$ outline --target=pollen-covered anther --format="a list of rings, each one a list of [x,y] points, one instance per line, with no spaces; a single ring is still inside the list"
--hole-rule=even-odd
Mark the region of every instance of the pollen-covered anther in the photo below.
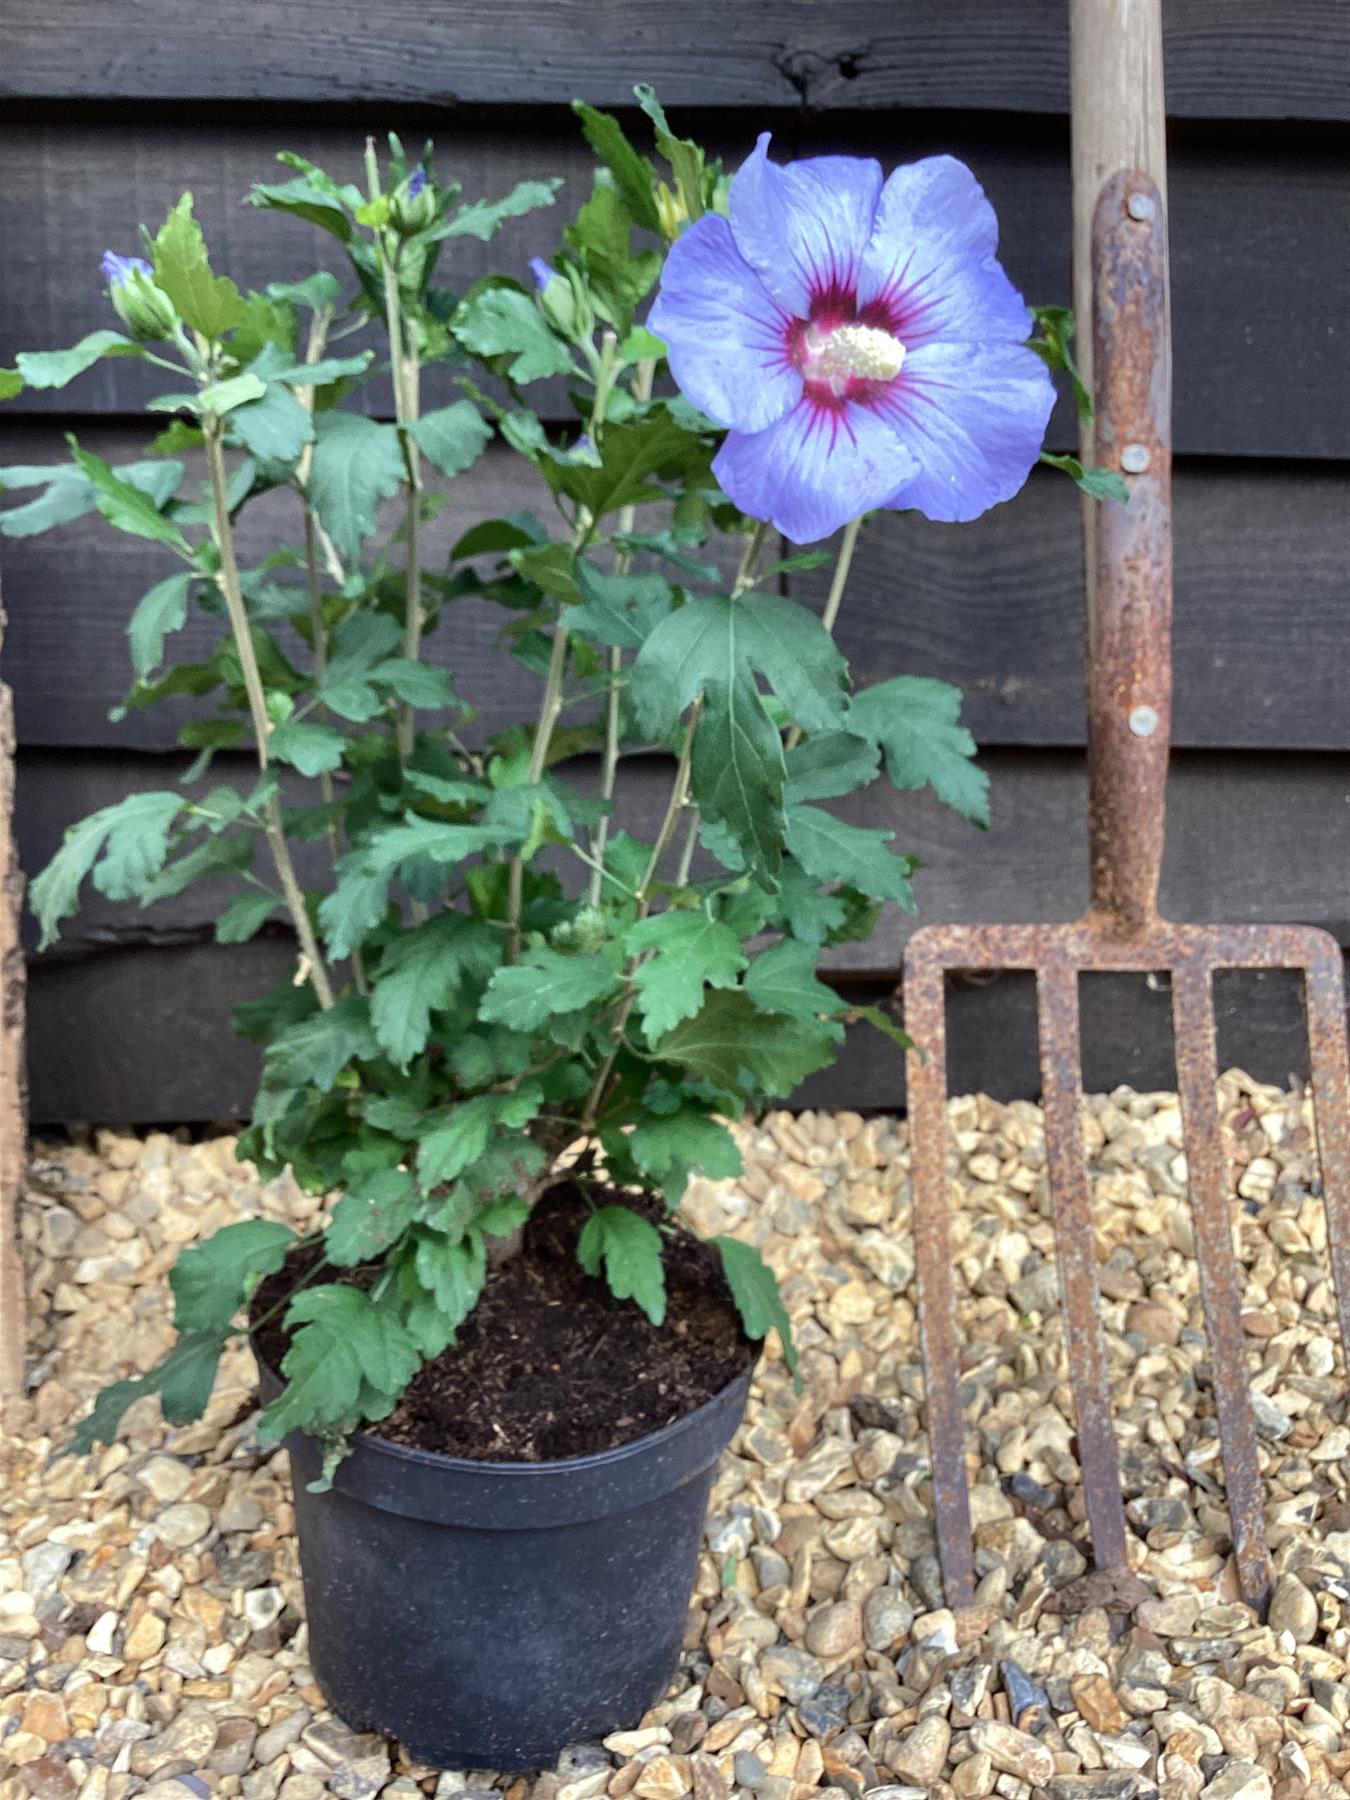
[[[896,338],[877,327],[853,324],[837,326],[808,351],[808,373],[826,381],[842,381],[851,378],[881,381],[893,380],[900,372],[905,356],[905,346]]]

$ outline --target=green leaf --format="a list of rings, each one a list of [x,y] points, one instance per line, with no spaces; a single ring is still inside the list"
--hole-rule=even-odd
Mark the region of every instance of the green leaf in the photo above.
[[[406,472],[397,428],[342,410],[320,414],[315,421],[315,444],[309,479],[309,495],[320,522],[345,560],[356,561],[363,541],[376,531],[378,505],[398,492]]]
[[[547,541],[547,534],[533,514],[523,510],[495,519],[485,520],[469,528],[454,545],[450,553],[452,561],[538,545]]]
[[[453,679],[449,671],[437,665],[401,657],[386,659],[371,670],[371,682],[387,689],[398,699],[418,709],[439,710],[456,707],[460,704],[454,691]]]
[[[692,140],[676,138],[671,131],[665,113],[652,87],[644,82],[634,86],[634,94],[643,110],[654,124],[657,147],[670,163],[688,218],[692,221],[699,219],[705,210],[703,200],[704,154]]]
[[[17,373],[21,384],[34,389],[53,389],[62,388],[106,355],[144,356],[143,348],[117,331],[102,329],[89,334],[73,347],[61,351],[19,352],[16,357]]]
[[[724,1124],[696,1107],[684,1106],[672,1114],[660,1115],[644,1112],[628,1135],[628,1144],[637,1167],[660,1182],[669,1196],[673,1187],[682,1192],[689,1168],[698,1168],[710,1179],[734,1178],[742,1172],[742,1160],[736,1142]]]
[[[367,372],[373,359],[373,351],[363,351],[353,355],[321,358],[312,363],[287,360],[284,366],[267,372],[270,380],[284,382],[287,386],[302,388],[328,385],[340,380],[361,376]]]
[[[341,767],[345,740],[341,733],[330,726],[287,719],[273,729],[268,740],[270,754],[274,759],[290,764],[310,778]]]
[[[336,886],[319,903],[318,914],[329,955],[337,961],[348,957],[384,918],[389,902],[389,871],[368,872],[361,866],[362,850],[347,853],[338,863]]]
[[[452,478],[464,472],[478,460],[492,435],[490,427],[470,400],[465,399],[421,416],[409,429],[423,455],[443,474]]]
[[[210,339],[216,339],[242,321],[246,303],[232,280],[212,275],[201,231],[193,216],[191,193],[185,193],[168,217],[154,241],[153,254],[155,282],[172,302],[184,322]]]
[[[657,573],[604,573],[581,557],[574,562],[573,574],[584,603],[568,607],[561,616],[564,628],[603,646],[637,649],[672,609],[673,593],[669,583]]]
[[[266,391],[266,382],[253,372],[245,372],[222,381],[217,382],[202,390],[198,398],[202,408],[221,416],[248,402],[256,402]]]
[[[368,611],[359,611],[342,623],[334,634],[328,664],[317,695],[327,707],[344,719],[360,723],[375,717],[382,709],[384,701],[371,685],[371,673],[402,640],[402,631],[389,615]]]
[[[165,866],[140,894],[141,905],[149,905],[161,900],[178,896],[198,880],[225,873],[239,873],[250,865],[253,852],[252,835],[245,833],[219,835],[212,833],[185,854]]]
[[[221,914],[216,924],[215,934],[216,942],[222,944],[237,944],[251,940],[271,915],[282,903],[280,896],[267,892],[251,890],[235,897]]]
[[[370,1022],[368,1001],[352,994],[327,1010],[316,1012],[284,1028],[268,1045],[264,1065],[265,1084],[276,1089],[299,1088],[311,1083],[323,1092],[330,1091],[343,1069],[353,1060],[374,1058],[379,1048]]]
[[[17,369],[9,369],[0,367],[0,401],[13,398],[23,391],[25,384],[22,376]]]
[[[250,1295],[257,1279],[279,1271],[297,1238],[289,1225],[254,1217],[222,1228],[200,1243],[182,1250],[168,1277],[175,1301],[174,1322],[179,1332],[226,1333]]]
[[[351,1267],[375,1258],[400,1238],[412,1223],[419,1197],[410,1174],[400,1168],[374,1169],[355,1181],[338,1201],[324,1237],[325,1253],[337,1267]]]
[[[660,221],[654,198],[655,172],[650,162],[632,147],[614,115],[599,111],[580,100],[573,100],[572,107],[580,120],[583,134],[598,158],[611,172],[618,190],[635,224],[652,231],[660,231]]]
[[[201,1417],[209,1401],[225,1338],[217,1333],[193,1333],[183,1336],[158,1366],[143,1376],[122,1380],[105,1387],[61,1454],[86,1455],[99,1443],[112,1444],[125,1412],[139,1399],[158,1393],[165,1419],[172,1424],[185,1425]]]
[[[867,786],[878,775],[880,758],[878,745],[844,731],[832,731],[810,737],[786,753],[787,782],[784,796],[790,803],[839,797]]]
[[[502,1237],[508,1236],[521,1227],[529,1216],[531,1209],[529,1203],[520,1198],[508,1197],[491,1202],[476,1216],[475,1225],[484,1235]]]
[[[293,464],[314,437],[314,424],[310,412],[285,385],[277,380],[263,384],[260,396],[236,407],[229,416],[228,431],[230,438],[263,463]]]
[[[861,1021],[869,1024],[901,1049],[908,1050],[916,1047],[913,1040],[903,1030],[898,1027],[881,1006],[851,1004],[847,1008],[848,1013]]]
[[[843,1027],[833,1023],[833,1017],[844,1008],[838,994],[816,978],[815,970],[819,952],[815,944],[787,939],[754,957],[742,986],[759,1011],[783,1014],[804,1020],[818,1020],[823,1016],[833,1024],[833,1036],[843,1038]]]
[[[481,1233],[470,1230],[456,1239],[438,1231],[419,1234],[413,1265],[418,1281],[433,1297],[444,1330],[450,1339],[477,1302],[486,1276],[486,1261]]]
[[[1098,466],[1084,467],[1077,457],[1067,454],[1057,454],[1041,451],[1039,460],[1049,466],[1068,474],[1085,494],[1098,501],[1125,504],[1129,501],[1129,488],[1123,476],[1117,472]]]
[[[709,990],[698,1016],[677,1026],[655,1048],[660,1058],[683,1067],[690,1075],[709,1081],[722,1092],[785,1097],[811,1073],[832,1061],[835,1047],[826,1026],[757,1011],[750,996],[739,990]]]
[[[176,526],[162,515],[155,501],[143,489],[112,470],[102,459],[81,449],[74,437],[67,435],[76,465],[94,487],[94,503],[101,515],[119,530],[171,546],[185,553],[189,552],[188,543]],[[177,470],[181,480],[181,466],[169,465]]]
[[[152,674],[162,662],[165,636],[185,625],[191,577],[187,572],[167,577],[147,592],[137,604],[127,628],[133,668],[138,677],[144,678]]]
[[[431,1189],[453,1180],[485,1153],[497,1120],[494,1096],[484,1094],[473,1096],[441,1115],[424,1130],[418,1147],[417,1162],[418,1176],[425,1188]]]
[[[292,1430],[345,1425],[385,1415],[421,1364],[419,1348],[391,1309],[373,1302],[365,1292],[355,1286],[335,1284],[305,1289],[292,1301],[286,1320],[288,1328],[299,1326],[281,1366],[289,1385],[262,1413],[257,1434],[263,1443],[275,1442]]]
[[[495,201],[480,200],[465,206],[453,217],[425,233],[426,240],[432,242],[451,237],[469,236],[487,243],[505,221],[554,204],[556,192],[563,184],[560,178],[521,181],[502,199]]]
[[[424,1048],[429,1034],[431,1011],[449,1007],[467,979],[485,980],[500,963],[502,952],[498,933],[481,920],[449,910],[394,939],[383,955],[371,1002],[371,1020],[380,1045],[401,1069]]]
[[[631,956],[648,954],[631,975],[648,1043],[652,1043],[682,1019],[694,1016],[701,1006],[706,986],[733,987],[746,962],[739,938],[727,925],[717,922],[700,910],[669,910],[636,922],[626,934],[625,947]]]
[[[345,209],[333,193],[325,192],[302,176],[279,184],[255,184],[248,195],[248,202],[255,206],[284,212],[318,226],[345,243],[352,237],[352,226]],[[320,305],[332,307],[337,297],[336,290],[331,297],[324,291],[305,301],[317,311]],[[275,292],[282,284],[275,284],[268,292]]]
[[[341,298],[341,288],[337,279],[330,271],[320,270],[297,282],[274,282],[267,285],[266,293],[271,299],[304,307],[311,312],[337,311]]]
[[[479,1015],[484,1021],[497,1022],[522,1031],[534,1030],[545,1016],[575,1011],[588,1006],[615,987],[617,974],[612,958],[600,952],[585,956],[566,956],[544,946],[526,951],[519,963],[497,969],[480,1004]]]
[[[773,882],[780,864],[783,835],[782,799],[785,773],[782,741],[749,671],[742,664],[731,683],[709,679],[705,691],[705,708],[694,737],[690,787],[707,823],[723,825],[732,833],[749,869],[762,882]]]
[[[741,670],[754,669],[763,674],[795,719],[812,732],[830,732],[843,726],[847,705],[847,667],[834,641],[816,616],[794,602],[775,595],[750,592],[735,597],[699,595],[655,627],[634,664],[632,697],[641,723],[653,738],[666,739],[680,714],[712,680],[729,686]]]
[[[912,865],[908,858],[893,854],[888,847],[895,833],[855,827],[814,806],[797,805],[788,809],[786,816],[787,846],[803,869],[818,882],[846,882],[875,899],[894,901],[907,911],[915,910],[909,881]]]
[[[756,1248],[735,1238],[719,1236],[711,1240],[719,1250],[725,1275],[747,1336],[759,1342],[772,1330],[778,1334],[786,1366],[796,1379],[798,1363],[790,1322],[775,1277]]]
[[[456,864],[490,847],[512,841],[512,833],[496,826],[445,823],[411,817],[407,823],[376,832],[353,857],[359,859],[356,865],[366,872],[392,876],[403,863],[419,857],[442,865]]]
[[[597,1276],[603,1267],[606,1282],[616,1299],[633,1299],[654,1325],[664,1324],[666,1300],[660,1231],[654,1225],[625,1206],[609,1205],[595,1211],[584,1226],[577,1243],[577,1258],[588,1275]]]
[[[487,287],[465,302],[457,313],[451,328],[455,337],[468,349],[483,357],[509,356],[506,372],[509,379],[522,385],[546,376],[569,373],[573,364],[569,347],[554,336],[529,294],[515,287]]]
[[[685,428],[664,405],[629,424],[607,422],[603,435],[601,466],[548,458],[539,465],[550,485],[563,491],[587,507],[595,520],[623,507],[667,498],[663,490],[651,482],[657,474],[682,475],[706,465],[708,453],[700,438]]]
[[[939,799],[982,828],[988,825],[988,778],[972,760],[978,749],[972,736],[959,722],[961,690],[931,678],[902,676],[878,684],[855,696],[849,710],[848,729],[881,746],[890,782],[902,792],[930,785]]]
[[[68,829],[61,848],[31,886],[30,903],[43,931],[39,947],[44,950],[56,939],[58,923],[76,910],[80,884],[92,870],[95,885],[110,899],[134,899],[162,868],[168,853],[169,831],[184,803],[177,792],[155,791],[132,795],[83,819]]]

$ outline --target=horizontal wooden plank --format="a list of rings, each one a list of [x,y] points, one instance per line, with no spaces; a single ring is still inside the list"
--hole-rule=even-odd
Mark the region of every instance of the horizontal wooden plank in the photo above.
[[[669,105],[994,108],[1015,111],[1065,111],[1068,91],[1067,16],[1058,0],[856,0],[741,0],[735,8],[694,0],[661,14],[624,0],[504,0],[490,9],[457,0],[430,9],[414,0],[388,0],[376,9],[317,0],[241,0],[214,16],[205,42],[193,13],[170,1],[2,0],[0,32],[6,47],[0,93],[60,99],[354,101],[518,104],[566,101],[578,92],[600,103],[622,103],[637,80],[654,82]],[[1177,116],[1346,118],[1346,9],[1332,0],[1176,0],[1164,13],[1168,106]]]
[[[1345,322],[1350,313],[1350,265],[1326,224],[1350,204],[1350,168],[1321,146],[1192,131],[1179,136],[1171,167],[1176,447],[1183,454],[1350,457],[1350,361],[1345,354]],[[295,148],[345,177],[358,176],[363,130],[294,119],[229,123],[203,119],[92,123],[61,117],[12,122],[0,131],[0,159],[28,173],[0,195],[0,366],[18,350],[71,343],[109,318],[96,267],[105,247],[134,248],[138,223],[156,224],[184,188],[191,187],[219,264],[246,286],[299,276],[336,255],[330,240],[306,224],[239,206],[252,180],[267,179],[278,147]],[[850,149],[875,154],[888,164],[944,149],[965,157],[984,182],[1001,216],[1005,263],[1022,290],[1037,303],[1068,299],[1069,213],[1067,134],[1059,123],[998,131],[974,121],[830,116],[814,123],[779,120],[781,152]],[[454,115],[398,123],[436,136],[442,164],[463,179],[467,194],[500,194],[521,178],[554,172],[567,178],[557,207],[510,224],[493,245],[459,241],[443,266],[446,282],[460,289],[488,268],[525,269],[530,255],[547,254],[588,188],[588,155],[569,114],[464,122]],[[119,358],[100,365],[67,390],[27,392],[5,409],[73,414],[134,411],[165,383],[140,364]],[[720,116],[710,119],[711,138],[734,166],[751,146],[750,127]],[[426,379],[428,406],[451,396],[449,371],[433,368]],[[1051,423],[1051,441],[1066,447],[1076,428],[1063,406]],[[566,402],[556,385],[531,397],[556,417]],[[369,403],[387,404],[375,387]]]
[[[31,1120],[36,1128],[83,1122],[139,1125],[246,1121],[256,1092],[259,1053],[227,1028],[230,1007],[281,980],[288,962],[283,945],[264,942],[229,949],[210,946],[120,948],[96,960],[34,968],[30,976],[28,1057]],[[1003,1100],[1039,1094],[1032,978],[1011,972],[978,983],[954,979],[948,990],[948,1082],[952,1094],[983,1091]],[[1108,1091],[1122,1081],[1144,1091],[1175,1087],[1167,987],[1132,978],[1101,976],[1083,983],[1083,1072],[1087,1091]],[[1222,1066],[1241,1065],[1257,1079],[1281,1083],[1307,1073],[1306,1039],[1295,979],[1271,972],[1234,974],[1220,982],[1217,1007]],[[894,1113],[905,1104],[903,1056],[868,1024],[851,1025],[835,1065],[809,1078],[786,1104],[795,1109],[811,1107]],[[876,987],[839,983],[845,997],[876,1001]]]
[[[1184,747],[1350,749],[1350,646],[1344,626],[1350,594],[1345,484],[1339,468],[1204,464],[1178,466],[1176,478],[1176,742]],[[982,744],[1074,744],[1083,742],[1080,534],[1075,491],[1065,477],[1042,469],[1019,498],[968,527],[937,526],[913,517],[883,516],[863,533],[838,631],[861,686],[901,671],[937,675],[966,689],[968,722]],[[130,681],[123,627],[141,593],[170,569],[167,552],[111,530],[93,515],[41,538],[0,540],[0,570],[10,622],[4,662],[15,691],[20,741],[28,745],[164,750],[201,705],[173,701],[112,724],[107,717]],[[462,601],[428,642],[428,654],[455,664],[461,692],[482,708],[481,732],[533,714],[539,683],[495,646],[505,615],[495,608]],[[502,448],[453,486],[448,506],[426,532],[428,567],[443,567],[450,546],[471,521],[487,512],[533,505],[551,517],[532,470]],[[0,464],[60,461],[65,448],[50,421],[0,422]],[[248,557],[262,557],[273,533],[298,530],[289,498],[268,496],[245,509],[240,539]],[[102,425],[82,433],[85,444],[114,461],[131,460],[147,442],[143,427]],[[200,614],[171,646],[178,661],[207,653],[221,626]],[[795,591],[819,606],[826,577],[816,573],[792,577]]]
[[[1170,917],[1203,921],[1310,923],[1329,929],[1350,946],[1350,756],[1267,756],[1188,752],[1174,761],[1162,900]],[[855,976],[898,968],[907,939],[918,923],[975,919],[1009,923],[1073,918],[1087,901],[1085,776],[1079,752],[996,751],[984,758],[992,783],[992,829],[980,833],[925,795],[896,795],[882,784],[835,805],[853,823],[896,831],[895,847],[918,855],[925,863],[914,882],[919,918],[888,908],[869,943],[842,945],[830,954],[831,968]],[[35,874],[55,850],[68,823],[132,790],[170,784],[179,759],[20,751],[16,828],[24,869]],[[150,910],[115,905],[90,892],[51,959],[81,960],[107,946],[192,943],[206,936],[230,889],[219,882]],[[650,841],[664,806],[671,773],[663,759],[641,758],[623,766],[618,794],[617,823]],[[313,887],[327,887],[327,865],[321,847],[304,846],[301,877]],[[213,781],[232,765],[245,780],[246,761],[218,758]],[[578,781],[595,784],[594,764],[573,765]]]

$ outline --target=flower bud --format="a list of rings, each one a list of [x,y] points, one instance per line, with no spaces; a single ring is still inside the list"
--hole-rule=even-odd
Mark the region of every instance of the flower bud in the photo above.
[[[578,335],[580,321],[573,284],[566,276],[555,270],[539,257],[531,259],[530,267],[540,299],[539,303],[547,320],[560,335],[569,340],[575,340]]]
[[[682,227],[687,221],[689,216],[682,195],[677,191],[673,191],[663,182],[657,182],[655,193],[655,199],[661,233],[672,243],[678,238]]]
[[[610,927],[606,915],[598,908],[584,906],[571,920],[560,921],[551,934],[553,947],[564,952],[583,954],[594,954],[610,939]]]
[[[154,282],[151,265],[140,257],[123,257],[108,250],[100,263],[101,272],[108,283],[108,296],[115,311],[135,338],[146,341],[160,341],[170,336],[178,322],[176,310],[169,298]]]
[[[434,223],[437,212],[436,195],[423,167],[418,164],[392,193],[389,202],[389,220],[395,230],[405,236],[413,235]]]

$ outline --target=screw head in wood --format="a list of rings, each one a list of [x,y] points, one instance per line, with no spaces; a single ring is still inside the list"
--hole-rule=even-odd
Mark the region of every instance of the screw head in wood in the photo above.
[[[1129,217],[1138,222],[1145,222],[1153,218],[1154,204],[1148,193],[1136,192],[1129,195],[1126,207]]]
[[[1147,471],[1150,463],[1150,453],[1148,447],[1139,443],[1128,443],[1123,447],[1120,457],[1120,465],[1125,472],[1131,474],[1141,474]]]

